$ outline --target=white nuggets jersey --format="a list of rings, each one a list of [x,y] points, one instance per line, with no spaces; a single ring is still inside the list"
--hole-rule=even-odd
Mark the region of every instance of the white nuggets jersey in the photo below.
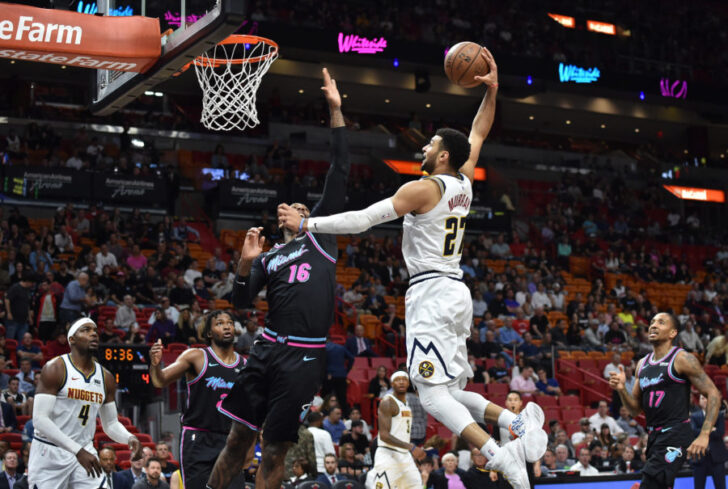
[[[402,251],[411,280],[426,273],[436,272],[457,278],[463,277],[460,265],[466,220],[469,214],[472,197],[472,186],[470,180],[459,172],[456,176],[441,174],[425,178],[434,180],[440,188],[441,199],[433,209],[423,214],[408,214],[404,216]]]
[[[94,361],[94,372],[87,378],[77,369],[70,358],[70,354],[65,354],[60,357],[64,363],[66,373],[64,383],[57,395],[51,418],[61,431],[84,448],[93,441],[96,428],[96,419],[99,409],[105,401],[105,390],[103,368],[98,362]],[[41,431],[36,428],[34,436],[42,440],[48,440]]]
[[[392,417],[391,423],[390,434],[397,439],[406,443],[410,443],[411,435],[412,412],[407,404],[402,402],[393,395],[388,393],[385,397],[389,397],[395,401],[399,409],[399,413],[395,416]],[[378,447],[386,447],[392,450],[400,452],[407,453],[407,450],[389,444],[383,441],[378,436]]]

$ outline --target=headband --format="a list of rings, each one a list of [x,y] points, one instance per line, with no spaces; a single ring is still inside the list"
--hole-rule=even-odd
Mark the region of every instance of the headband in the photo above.
[[[407,378],[405,379],[409,380],[408,374],[405,372],[400,370],[393,373],[390,378],[390,382],[394,382],[396,378],[402,377]]]
[[[70,338],[75,335],[78,330],[82,326],[87,323],[96,324],[91,319],[87,317],[83,317],[75,321],[69,329],[67,334],[67,338],[70,345]]]

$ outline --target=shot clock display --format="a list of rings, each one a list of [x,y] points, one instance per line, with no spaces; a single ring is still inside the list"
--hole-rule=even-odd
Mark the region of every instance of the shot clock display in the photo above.
[[[149,371],[149,346],[123,345],[107,344],[109,345],[100,345],[98,357],[100,363],[114,375],[119,389],[135,399],[151,399],[155,393],[154,387],[151,382]]]

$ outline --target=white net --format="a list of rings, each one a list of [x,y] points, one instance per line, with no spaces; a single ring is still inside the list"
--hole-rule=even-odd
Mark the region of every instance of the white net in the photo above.
[[[215,46],[211,51],[200,56],[194,62],[196,73],[203,95],[201,122],[208,130],[229,131],[235,129],[243,130],[257,126],[259,122],[256,104],[256,94],[261,82],[262,78],[278,55],[277,45],[252,36],[247,36],[239,42],[222,43]]]

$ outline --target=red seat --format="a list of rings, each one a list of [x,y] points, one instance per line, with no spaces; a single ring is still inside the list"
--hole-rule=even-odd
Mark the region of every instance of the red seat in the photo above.
[[[19,433],[3,433],[1,434],[0,435],[0,440],[4,440],[10,442],[8,443],[17,442],[21,442],[22,444],[22,435]]]
[[[548,395],[535,395],[534,398],[536,403],[542,407],[553,406],[557,406],[558,404],[556,397]]]
[[[597,368],[597,364],[596,360],[589,358],[586,358],[578,360],[578,364],[580,368]]]
[[[580,405],[580,401],[578,396],[574,395],[566,395],[560,397],[558,402],[560,407],[567,406],[576,406]]]
[[[487,385],[487,392],[489,396],[497,395],[506,396],[510,389],[508,385],[503,383],[491,383]]]
[[[565,410],[561,410],[561,418],[564,422],[573,421],[579,421],[583,416],[582,411],[575,409],[567,409]]]
[[[183,343],[169,343],[166,348],[170,350],[171,351],[183,351],[187,349],[188,349],[188,345],[187,345]]]
[[[370,358],[364,357],[355,357],[352,369],[357,368],[362,368],[366,369],[370,368],[369,359]]]
[[[131,460],[125,460],[118,463],[119,467],[123,470],[129,469],[131,466]]]
[[[131,451],[129,450],[119,450],[121,451],[116,451],[117,463],[123,461],[132,459],[131,458]]]
[[[552,420],[560,420],[562,419],[560,410],[557,408],[551,407],[547,407],[543,409],[546,421],[547,422],[551,421]]]
[[[437,434],[441,437],[446,440],[448,440],[452,437],[452,433],[448,428],[441,424],[437,424]]]
[[[125,426],[131,426],[132,424],[132,422],[130,418],[122,416],[119,416],[118,418],[120,422],[121,423]]]
[[[376,369],[380,366],[384,366],[390,374],[395,370],[394,360],[391,358],[380,357],[370,358],[371,367]]]
[[[569,437],[570,437],[581,429],[580,425],[578,421],[570,421],[564,423],[564,427]]]
[[[486,395],[486,388],[485,384],[479,383],[470,383],[465,386],[465,391],[474,392],[481,395],[485,397]]]
[[[152,437],[148,434],[140,433],[136,433],[135,435],[143,445],[144,443],[145,442],[153,442]]]

